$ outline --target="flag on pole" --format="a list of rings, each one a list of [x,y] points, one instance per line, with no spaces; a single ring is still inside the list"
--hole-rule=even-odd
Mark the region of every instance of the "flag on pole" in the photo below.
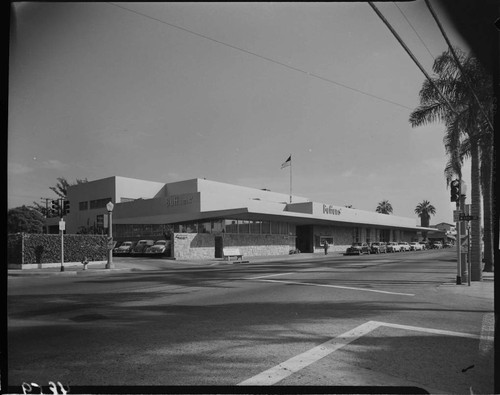
[[[291,154],[288,159],[282,164],[281,169],[285,168],[286,167],[291,165]]]

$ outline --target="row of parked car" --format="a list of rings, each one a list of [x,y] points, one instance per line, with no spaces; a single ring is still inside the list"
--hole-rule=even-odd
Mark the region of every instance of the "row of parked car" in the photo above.
[[[113,249],[113,255],[116,256],[170,256],[171,246],[171,240],[140,240],[136,242],[132,241],[125,241],[123,242]]]
[[[438,249],[452,247],[452,243],[447,243],[444,245],[440,242],[431,242],[433,243],[425,242],[374,242],[370,244],[362,242],[353,243],[349,248],[347,248],[345,255],[353,255],[372,254],[401,252],[412,251],[418,251],[430,249]]]

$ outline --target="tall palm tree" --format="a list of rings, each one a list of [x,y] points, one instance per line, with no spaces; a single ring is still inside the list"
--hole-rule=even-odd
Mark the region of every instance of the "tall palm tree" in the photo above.
[[[414,212],[420,217],[421,221],[421,226],[424,227],[429,227],[430,219],[430,215],[435,215],[436,211],[435,207],[429,202],[429,201],[425,200],[424,201],[418,204],[415,209]]]
[[[452,174],[459,175],[462,162],[465,157],[471,157],[471,192],[472,214],[476,218],[472,221],[471,232],[471,280],[476,281],[482,280],[481,233],[481,198],[480,167],[492,165],[484,163],[480,165],[481,156],[481,142],[485,141],[492,132],[481,113],[481,108],[477,103],[467,83],[467,78],[473,87],[482,106],[491,117],[493,111],[491,80],[486,74],[476,59],[460,50],[456,49],[459,60],[465,72],[466,76],[462,74],[450,51],[446,51],[435,60],[433,67],[435,75],[433,81],[436,87],[428,81],[424,81],[420,94],[420,106],[410,114],[410,123],[414,127],[438,121],[445,123],[445,148],[450,158],[445,172],[448,184]]]
[[[377,207],[376,210],[377,213],[386,214],[391,214],[393,211],[392,205],[390,204],[388,200],[384,200],[381,202],[379,202]]]

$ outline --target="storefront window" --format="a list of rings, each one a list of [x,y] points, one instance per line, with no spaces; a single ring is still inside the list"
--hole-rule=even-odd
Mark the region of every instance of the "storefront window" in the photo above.
[[[222,220],[214,220],[216,221],[212,221],[211,226],[212,224],[212,233],[220,233],[224,231],[224,221]]]
[[[260,221],[250,221],[250,233],[253,234],[261,234],[261,226],[262,222]]]
[[[247,234],[249,233],[250,229],[250,221],[246,220],[239,220],[238,223],[238,233]]]
[[[201,233],[211,233],[211,222],[209,221],[207,222],[202,222],[198,223],[198,232]]]
[[[225,232],[228,233],[238,233],[238,222],[237,220],[227,219],[225,221]]]
[[[269,221],[262,221],[262,234],[270,234],[271,232],[271,225]]]

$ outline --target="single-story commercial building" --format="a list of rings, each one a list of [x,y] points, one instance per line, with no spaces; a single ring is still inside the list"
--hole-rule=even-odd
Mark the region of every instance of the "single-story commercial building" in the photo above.
[[[353,242],[396,241],[419,241],[422,231],[432,230],[416,226],[416,219],[382,214],[311,201],[307,198],[202,179],[197,179],[168,183],[155,182],[115,176],[70,186],[67,191],[67,197],[70,203],[70,212],[65,218],[66,233],[106,233],[108,213],[105,205],[111,201],[114,205],[112,213],[112,228],[114,240],[121,242],[128,240],[151,239],[155,240],[169,238],[172,243],[172,259],[206,259],[222,257],[222,247],[238,247],[244,256],[273,255],[284,255],[295,249],[310,253],[323,251],[323,243],[328,241],[331,251],[344,251]]]

